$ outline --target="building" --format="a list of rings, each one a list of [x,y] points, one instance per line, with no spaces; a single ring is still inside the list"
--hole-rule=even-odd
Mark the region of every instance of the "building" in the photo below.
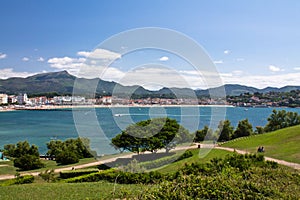
[[[27,94],[25,92],[24,94],[20,93],[17,97],[17,101],[19,105],[21,105],[26,104],[26,103],[28,100]]]
[[[8,104],[8,95],[6,94],[0,94],[0,105],[3,104]]]

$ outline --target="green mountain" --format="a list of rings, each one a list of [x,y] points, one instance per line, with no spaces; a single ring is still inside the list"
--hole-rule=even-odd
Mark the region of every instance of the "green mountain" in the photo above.
[[[281,88],[273,88],[269,87],[264,89],[259,89],[252,87],[234,84],[227,84],[221,87],[203,90],[193,90],[189,88],[167,88],[165,87],[157,91],[151,91],[139,86],[124,86],[115,82],[102,80],[98,78],[90,79],[82,78],[78,78],[70,74],[66,71],[61,71],[59,72],[52,72],[39,74],[23,78],[16,78],[0,79],[0,93],[15,94],[22,93],[26,93],[30,95],[35,94],[53,93],[58,95],[67,94],[71,95],[73,92],[74,83],[76,83],[76,90],[78,95],[87,93],[85,91],[90,91],[94,92],[98,95],[111,95],[112,93],[117,96],[126,97],[126,94],[132,94],[132,97],[136,98],[143,97],[158,97],[175,98],[194,97],[195,95],[200,96],[206,96],[210,95],[215,96],[222,93],[225,88],[226,95],[239,95],[242,93],[252,93],[257,92],[264,93],[272,91],[277,92],[285,92],[300,89],[300,86],[288,86]]]

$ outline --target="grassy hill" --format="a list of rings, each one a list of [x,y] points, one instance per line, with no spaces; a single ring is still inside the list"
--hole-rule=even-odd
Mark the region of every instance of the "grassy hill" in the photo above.
[[[258,135],[242,138],[237,139],[223,144],[222,146],[234,148],[244,150],[248,152],[255,153],[259,146],[264,146],[265,150],[264,155],[270,157],[287,161],[291,162],[300,163],[300,125],[291,127],[260,135]]]

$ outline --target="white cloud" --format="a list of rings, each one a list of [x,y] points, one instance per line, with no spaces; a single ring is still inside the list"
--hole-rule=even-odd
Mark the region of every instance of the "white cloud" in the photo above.
[[[24,57],[23,56],[22,61],[26,62],[30,60],[29,59],[28,57]]]
[[[0,78],[2,79],[6,79],[12,77],[27,77],[35,74],[37,73],[21,72],[16,72],[11,68],[3,68],[5,69],[0,69]]]
[[[79,56],[88,57],[90,54],[90,52],[84,51],[81,51],[77,52],[77,55]]]
[[[169,59],[169,57],[165,56],[163,56],[158,60],[163,61],[168,61]]]
[[[224,50],[223,54],[224,53],[225,54],[229,54],[230,52],[230,50]]]
[[[79,51],[77,54],[77,55],[85,57],[88,57],[90,59],[96,59],[107,60],[111,60],[111,61],[116,59],[121,58],[121,54],[104,49],[95,49],[95,50],[91,52],[83,51]]]
[[[223,60],[217,60],[212,62],[214,62],[214,64],[223,64]]]
[[[51,67],[59,69],[78,69],[84,65],[84,62],[87,60],[84,58],[72,58],[68,57],[56,58],[56,57],[48,60],[48,64],[49,63]]]
[[[293,69],[297,71],[300,70],[300,67],[294,67]]]
[[[244,58],[237,58],[236,61],[241,62],[245,60]]]
[[[269,69],[270,71],[275,72],[284,71],[284,69],[282,69],[273,65],[269,65]]]
[[[7,57],[7,54],[1,53],[0,54],[0,59],[3,59]]]
[[[37,61],[42,62],[44,61],[44,58],[43,57],[39,57],[37,60]]]

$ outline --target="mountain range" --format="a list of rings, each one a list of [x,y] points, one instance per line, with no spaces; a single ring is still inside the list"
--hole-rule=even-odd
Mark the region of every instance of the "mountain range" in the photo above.
[[[114,91],[114,95],[122,97],[123,95],[132,93],[132,97],[145,97],[149,96],[154,97],[162,97],[171,98],[179,95],[182,97],[186,97],[196,93],[197,96],[207,96],[211,93],[217,93],[222,87],[200,90],[202,89],[193,90],[189,88],[167,88],[165,87],[157,91],[151,91],[146,89],[141,86],[125,86],[115,82],[102,80],[98,78],[91,79],[79,78],[70,74],[66,71],[62,71],[58,72],[52,72],[39,74],[23,78],[16,77],[5,79],[0,79],[0,93],[14,94],[23,93],[27,93],[28,95],[52,93],[59,95],[71,95],[73,92],[74,81],[83,92],[86,88],[96,87],[96,95],[102,96],[103,95],[111,95]],[[234,96],[244,93],[253,93],[257,92],[261,93],[274,92],[288,92],[288,91],[300,89],[300,86],[286,86],[281,88],[269,87],[263,89],[235,84],[225,84],[224,86],[226,94]],[[118,88],[118,92],[116,94],[113,88]]]

